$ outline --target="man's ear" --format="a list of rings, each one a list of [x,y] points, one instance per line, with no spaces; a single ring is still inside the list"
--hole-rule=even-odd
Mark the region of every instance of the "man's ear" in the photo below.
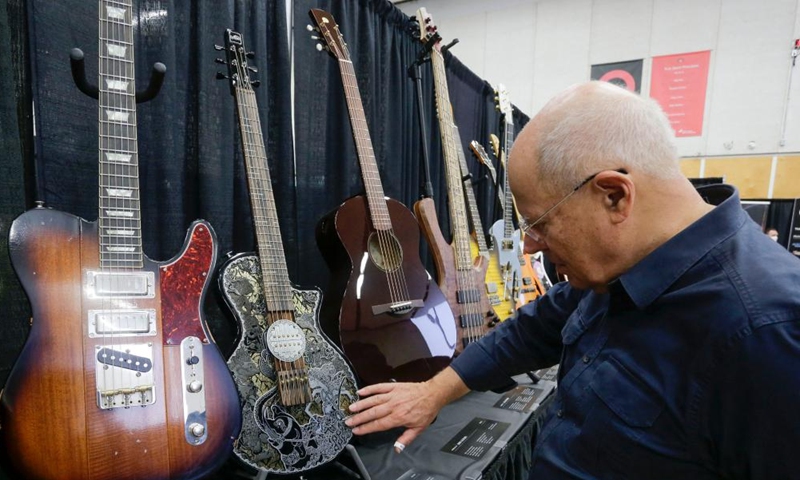
[[[629,217],[632,211],[635,197],[635,187],[630,175],[615,171],[607,171],[599,173],[592,182],[593,189],[602,195],[604,205],[613,223],[620,223]]]

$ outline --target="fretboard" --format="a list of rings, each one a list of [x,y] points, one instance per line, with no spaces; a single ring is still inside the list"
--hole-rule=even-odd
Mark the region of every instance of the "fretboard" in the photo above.
[[[345,93],[351,125],[355,141],[370,213],[374,228],[378,230],[390,230],[392,226],[372,144],[353,65],[350,60],[339,59],[340,71]]]
[[[136,117],[135,84],[132,15],[131,0],[106,1],[100,0],[99,5],[99,199],[100,260],[101,268],[118,269],[134,269],[143,267],[141,233],[139,177]]]
[[[514,231],[514,227],[512,218],[513,214],[513,201],[509,183],[508,166],[507,161],[503,170],[504,174],[503,190],[504,194],[503,208],[504,220],[504,237],[508,239],[512,237]],[[514,133],[514,127],[510,111],[504,115],[504,141],[501,149],[507,160],[510,150],[513,145]]]
[[[455,251],[456,270],[465,271],[472,269],[472,262],[469,244],[469,234],[459,160],[456,143],[452,126],[455,125],[449,98],[449,93],[443,56],[438,49],[434,48],[431,53],[437,110],[440,126],[440,134],[442,139],[448,192],[450,218],[453,237],[453,247]]]
[[[466,202],[473,228],[473,230],[478,247],[479,253],[484,256],[488,254],[488,248],[485,237],[472,185],[472,180],[463,149],[463,146],[458,128],[454,125],[453,127],[462,178],[463,188],[465,194]]]
[[[291,286],[286,264],[282,240],[260,122],[255,94],[249,84],[240,84],[236,89],[237,109],[244,154],[252,210],[266,304],[269,311],[293,311],[292,294]]]

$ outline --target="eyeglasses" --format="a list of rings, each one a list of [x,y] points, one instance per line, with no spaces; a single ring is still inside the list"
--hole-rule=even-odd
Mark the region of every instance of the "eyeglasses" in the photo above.
[[[561,199],[548,209],[534,221],[530,223],[523,219],[520,220],[519,227],[522,232],[533,240],[538,243],[544,242],[543,234],[534,230],[537,225],[552,211],[568,199],[585,185],[592,181],[599,174],[607,170],[604,170],[591,175],[585,179],[576,186],[567,194]],[[624,169],[616,169],[615,171],[619,173],[625,174],[629,173]]]

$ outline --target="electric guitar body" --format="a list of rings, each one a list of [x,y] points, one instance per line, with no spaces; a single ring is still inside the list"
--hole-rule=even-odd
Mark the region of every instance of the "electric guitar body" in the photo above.
[[[343,450],[352,436],[351,430],[344,424],[349,405],[357,400],[355,377],[341,353],[322,333],[318,321],[322,295],[318,289],[303,290],[292,288],[291,292],[294,309],[294,320],[304,333],[306,348],[304,354],[311,397],[307,403],[286,406],[282,403],[277,389],[278,375],[274,366],[275,360],[267,347],[267,318],[260,264],[256,255],[241,254],[232,258],[222,267],[219,282],[225,300],[241,325],[241,336],[228,364],[239,392],[243,413],[242,430],[235,448],[237,457],[256,468],[270,472],[289,473],[304,471],[331,461]]]
[[[496,254],[492,254],[491,247],[486,252],[482,252],[477,241],[471,238],[470,245],[470,253],[474,259],[479,255],[483,255],[486,259],[488,263],[484,282],[489,303],[500,321],[504,320],[513,314],[515,310],[515,304],[513,299],[506,295],[504,288],[503,278]]]
[[[216,258],[215,235],[208,224],[199,220],[191,226],[181,254],[166,263],[156,263],[144,257],[143,268],[120,271],[100,268],[98,225],[59,211],[38,207],[16,218],[10,229],[9,247],[12,264],[32,305],[33,318],[29,338],[8,379],[0,401],[1,434],[14,467],[26,477],[41,479],[194,479],[206,475],[226,460],[239,427],[238,400],[230,374],[202,319],[200,309]]]
[[[386,204],[393,231],[391,237],[378,232],[372,227],[365,196],[351,198],[320,220],[317,227],[317,243],[331,271],[331,283],[323,305],[323,327],[331,338],[339,338],[340,344],[365,385],[393,379],[399,381],[425,381],[450,364],[456,345],[456,330],[452,311],[445,297],[422,265],[418,252],[420,238],[418,221],[402,203],[386,198]],[[403,271],[408,298],[422,300],[406,307],[408,311],[393,310],[397,280],[387,273]],[[388,245],[392,255],[381,254],[380,241]]]
[[[496,322],[493,318],[487,322],[487,313],[492,311],[488,296],[482,291],[476,289],[468,290],[460,289],[459,285],[469,284],[477,286],[483,285],[489,263],[482,255],[475,255],[471,269],[456,269],[456,252],[454,247],[446,242],[439,225],[434,202],[429,197],[415,202],[414,209],[424,234],[431,248],[431,252],[436,266],[439,285],[460,324],[458,335],[457,352],[461,352],[471,343],[484,336]],[[467,304],[466,309],[460,306]]]

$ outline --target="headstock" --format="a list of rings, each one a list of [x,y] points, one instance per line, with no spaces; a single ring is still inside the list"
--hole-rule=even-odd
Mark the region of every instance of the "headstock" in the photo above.
[[[493,177],[497,175],[493,164],[488,154],[484,148],[480,143],[473,139],[470,143],[470,148],[481,163],[489,169]]]
[[[225,36],[225,46],[214,45],[216,50],[225,50],[226,54],[226,59],[217,58],[215,62],[225,64],[228,66],[228,74],[226,75],[220,72],[217,73],[217,79],[229,79],[230,83],[231,92],[234,96],[237,88],[249,90],[260,85],[260,81],[256,80],[250,80],[249,73],[256,73],[257,69],[248,65],[247,58],[254,58],[254,52],[248,52],[244,46],[243,39],[241,34],[227,28]]]
[[[505,122],[513,124],[513,108],[510,101],[506,87],[502,83],[497,86],[495,92],[496,94],[495,99],[497,103],[497,107],[500,112],[505,116]]]
[[[316,26],[308,25],[307,30],[319,32],[320,36],[312,36],[312,40],[323,40],[325,44],[317,44],[317,49],[321,51],[325,49],[335,58],[339,60],[350,60],[349,52],[339,29],[338,25],[331,14],[319,9],[310,9],[309,15]]]
[[[433,38],[440,39],[438,36],[437,27],[433,21],[431,15],[427,12],[425,8],[421,8],[416,11],[416,16],[419,26],[419,37],[421,42],[426,43]]]
[[[500,146],[500,141],[498,137],[494,134],[490,134],[490,141],[494,155],[503,162],[504,160],[501,154],[502,154]]]

